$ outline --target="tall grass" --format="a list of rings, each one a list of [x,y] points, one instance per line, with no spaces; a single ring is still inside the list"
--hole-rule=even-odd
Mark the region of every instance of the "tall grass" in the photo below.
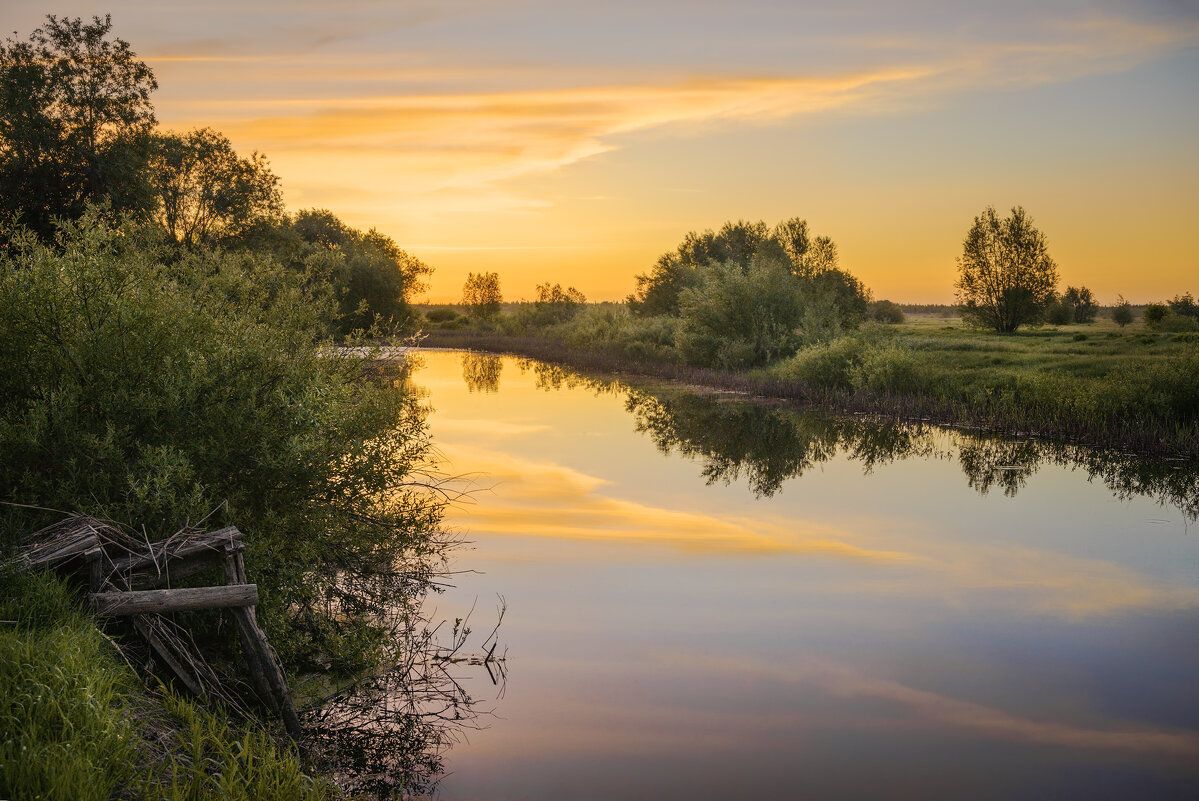
[[[80,606],[69,587],[53,578],[4,569],[0,574],[0,728],[0,798],[102,801],[112,798],[245,801],[256,799],[312,801],[335,796],[331,786],[307,777],[297,756],[251,725],[234,727],[224,715],[170,694],[145,692],[131,669]]]

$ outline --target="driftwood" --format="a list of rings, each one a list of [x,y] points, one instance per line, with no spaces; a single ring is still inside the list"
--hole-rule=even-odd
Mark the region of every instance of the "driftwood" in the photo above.
[[[29,536],[17,558],[26,568],[82,575],[89,587],[91,604],[99,615],[132,617],[133,627],[146,643],[150,652],[190,693],[203,697],[214,693],[235,708],[244,709],[235,695],[223,690],[219,679],[184,632],[161,615],[177,612],[210,609],[229,609],[234,618],[255,689],[264,704],[280,716],[290,735],[300,737],[301,726],[276,655],[259,626],[253,608],[259,601],[258,586],[247,581],[242,555],[243,535],[234,526],[207,533],[187,529],[154,544],[92,518],[74,517]],[[225,585],[169,589],[170,583],[218,565],[225,562]]]

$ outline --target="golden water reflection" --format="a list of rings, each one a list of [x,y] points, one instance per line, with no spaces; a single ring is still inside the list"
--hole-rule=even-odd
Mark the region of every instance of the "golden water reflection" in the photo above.
[[[657,798],[793,797],[799,791],[841,797],[926,797],[947,792],[1006,798],[1048,786],[1101,798],[1112,788],[1152,789],[1159,797],[1187,797],[1199,759],[1199,696],[1193,688],[1199,657],[1192,634],[1199,619],[1199,549],[1187,526],[1196,511],[1195,476],[1174,466],[1060,446],[969,438],[959,434],[828,418],[754,405],[726,396],[640,390],[509,357],[486,368],[504,384],[471,385],[480,369],[460,354],[428,353],[414,380],[428,390],[435,436],[452,472],[470,474],[468,501],[455,508],[449,520],[475,545],[461,560],[482,575],[465,577],[445,608],[498,592],[511,605],[505,635],[514,662],[496,725],[454,753],[448,798],[600,798],[636,786]],[[846,769],[857,758],[876,766],[868,776]],[[740,784],[726,782],[729,765],[741,765]]]

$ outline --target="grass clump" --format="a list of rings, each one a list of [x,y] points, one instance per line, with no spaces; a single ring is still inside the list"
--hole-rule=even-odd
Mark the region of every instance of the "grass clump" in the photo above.
[[[0,574],[0,693],[0,797],[14,799],[70,799],[74,801],[105,801],[112,798],[232,801],[266,799],[313,801],[334,796],[331,787],[307,776],[298,757],[252,726],[234,727],[225,716],[168,693],[147,693],[109,640],[79,608],[79,600],[65,584],[50,576],[31,574],[6,568]]]
[[[54,580],[7,570],[0,578],[6,586],[0,605],[0,633],[0,798],[78,799],[82,801],[109,799],[134,779],[138,752],[131,694],[138,689],[134,675],[116,659],[111,647],[85,616],[75,610],[75,601],[65,587]]]

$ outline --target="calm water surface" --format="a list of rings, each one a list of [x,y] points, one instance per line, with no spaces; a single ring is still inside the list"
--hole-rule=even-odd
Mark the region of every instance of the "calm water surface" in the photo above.
[[[507,690],[498,699],[485,673],[472,674],[470,689],[495,715],[447,756],[446,799],[1199,798],[1199,538],[1193,525],[1196,479],[1180,470],[1128,467],[1080,452],[867,425],[757,407],[719,396],[700,398],[587,383],[537,363],[458,353],[427,352],[413,378],[428,394],[431,427],[451,473],[471,474],[473,494],[448,520],[473,544],[458,555],[456,587],[436,599],[439,615],[454,617],[478,599],[475,625],[487,629],[497,594],[508,602],[501,640],[508,650]]]

